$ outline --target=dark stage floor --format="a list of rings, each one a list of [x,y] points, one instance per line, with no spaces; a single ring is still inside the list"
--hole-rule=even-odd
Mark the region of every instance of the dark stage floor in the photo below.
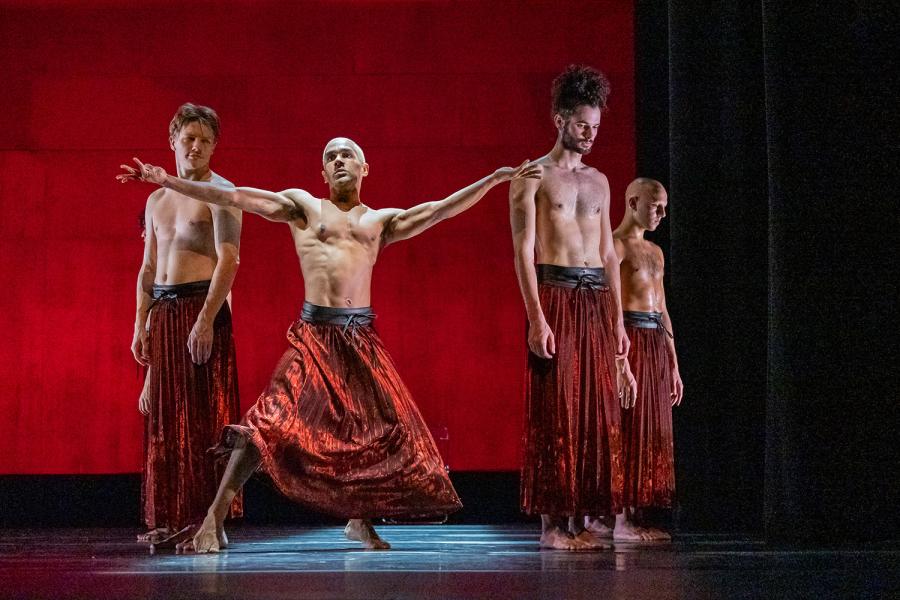
[[[381,526],[378,531],[395,546],[390,552],[365,552],[343,538],[340,528],[268,528],[237,526],[231,529],[232,548],[223,554],[198,556],[149,555],[144,546],[133,543],[135,529],[0,530],[0,598],[245,598],[389,599],[394,598],[630,598],[886,598],[900,595],[900,543],[836,549],[773,549],[749,539],[732,536],[679,536],[673,543],[648,545],[618,544],[611,550],[589,553],[538,551],[535,526],[443,526]]]

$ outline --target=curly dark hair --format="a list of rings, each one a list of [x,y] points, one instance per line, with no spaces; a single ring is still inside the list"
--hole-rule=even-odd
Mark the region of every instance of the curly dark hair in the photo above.
[[[218,115],[212,108],[191,103],[184,103],[178,110],[172,119],[169,126],[170,139],[172,138],[186,125],[191,122],[197,122],[208,127],[212,132],[214,141],[218,141],[220,130],[220,123]]]
[[[569,65],[566,70],[554,79],[552,86],[552,106],[553,114],[558,114],[567,119],[574,111],[577,106],[586,105],[605,109],[610,91],[610,84],[605,75],[596,69],[585,65]]]

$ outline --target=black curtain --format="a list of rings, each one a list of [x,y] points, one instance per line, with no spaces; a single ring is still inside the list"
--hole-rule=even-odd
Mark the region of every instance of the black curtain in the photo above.
[[[900,201],[895,180],[900,134],[897,118],[897,10],[892,2],[748,2],[688,3],[638,0],[636,4],[638,171],[669,184],[670,226],[656,237],[667,252],[669,301],[686,388],[685,404],[675,412],[681,529],[765,531],[767,539],[880,539],[900,536],[896,506],[900,505],[898,434],[898,276],[896,262]]]

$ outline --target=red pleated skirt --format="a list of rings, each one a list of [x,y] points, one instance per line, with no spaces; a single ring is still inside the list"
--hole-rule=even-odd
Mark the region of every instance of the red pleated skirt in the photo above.
[[[314,324],[299,320],[286,333],[290,346],[278,363],[268,387],[238,425],[225,430],[220,448],[233,447],[235,434],[245,437],[261,452],[261,468],[285,496],[314,510],[342,518],[415,517],[442,515],[459,509],[462,505],[450,481],[431,434],[374,328],[370,325],[346,328],[336,324]]]
[[[622,504],[623,476],[619,404],[616,388],[615,369],[614,302],[608,289],[576,289],[540,284],[539,289],[540,302],[546,319],[555,336],[556,354],[552,359],[543,359],[528,351],[526,372],[524,456],[521,483],[521,508],[528,514],[574,515],[608,515],[620,512]]]
[[[239,418],[240,412],[235,351],[229,306],[225,303],[214,321],[214,336],[211,357],[204,365],[194,365],[187,347],[188,336],[205,301],[205,293],[159,300],[152,309],[150,323],[151,366],[149,375],[150,415],[145,421],[144,465],[142,484],[143,517],[149,528],[166,527],[176,530],[202,520],[215,496],[222,469],[207,451],[216,442],[223,427]],[[242,496],[238,495],[232,505],[230,516],[242,515]]]
[[[671,507],[674,498],[675,486],[671,395],[672,382],[665,331],[660,328],[625,327],[631,343],[629,362],[638,385],[638,394],[634,408],[623,411],[622,417],[625,463],[625,487],[624,504],[630,507]]]

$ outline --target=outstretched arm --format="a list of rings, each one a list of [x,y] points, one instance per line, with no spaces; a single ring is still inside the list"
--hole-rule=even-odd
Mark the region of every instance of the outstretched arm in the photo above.
[[[384,245],[416,236],[439,222],[457,215],[474,205],[493,187],[505,181],[534,178],[539,180],[541,171],[539,166],[529,164],[527,160],[517,168],[504,167],[444,199],[425,203],[392,213],[385,226],[382,236]]]
[[[510,186],[510,219],[514,249],[514,262],[518,281],[525,305],[528,322],[527,338],[529,349],[538,356],[549,359],[555,354],[555,338],[543,314],[539,299],[537,278],[534,262],[535,258],[536,214],[535,196],[539,186],[539,181],[527,179],[513,182]]]
[[[117,175],[117,179],[123,183],[134,180],[151,182],[198,200],[219,206],[235,208],[256,214],[272,221],[281,222],[293,221],[299,218],[305,218],[305,212],[301,204],[296,198],[297,192],[290,190],[279,193],[247,187],[229,187],[213,183],[193,181],[171,176],[161,167],[143,163],[139,159],[133,158],[138,168],[123,165],[119,165],[127,172]]]

